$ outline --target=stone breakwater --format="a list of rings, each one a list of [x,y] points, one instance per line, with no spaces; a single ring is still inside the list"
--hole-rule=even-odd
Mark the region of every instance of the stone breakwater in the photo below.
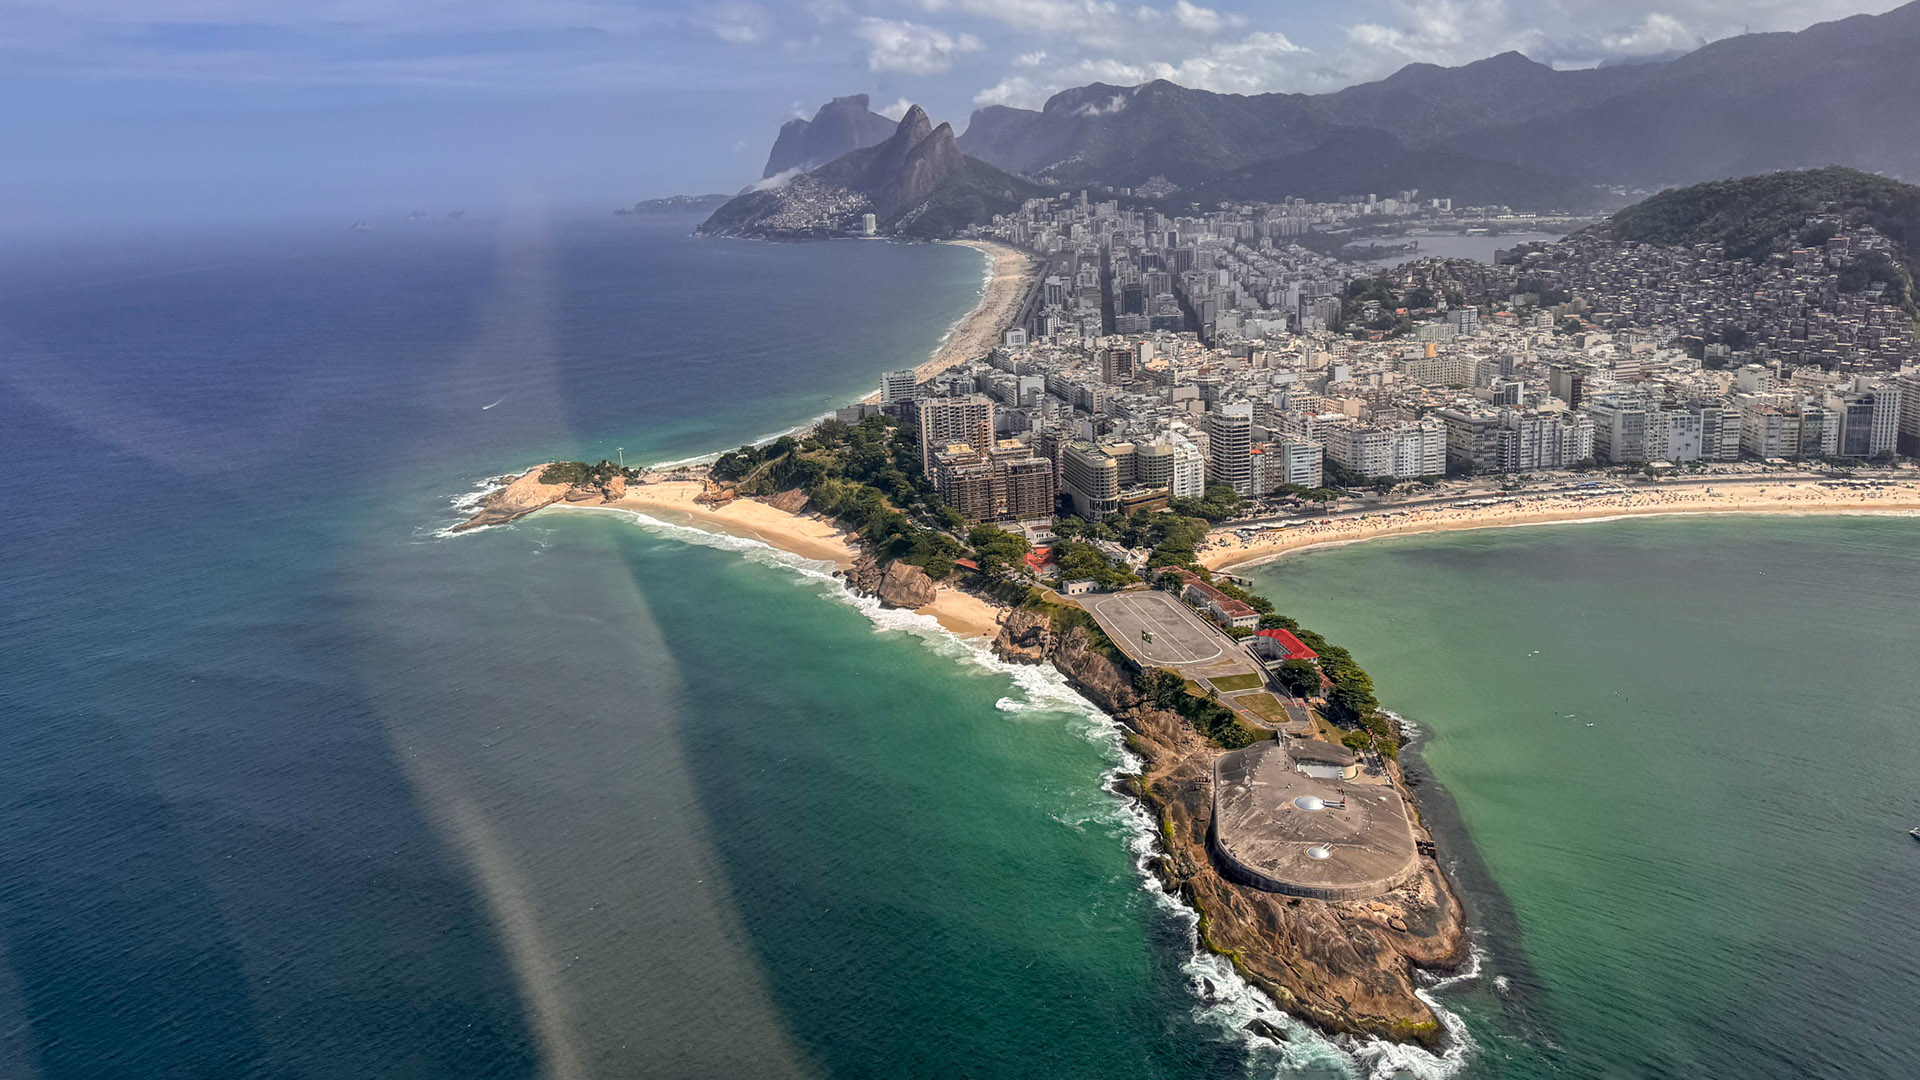
[[[993,650],[1009,662],[1052,663],[1078,691],[1121,723],[1128,731],[1127,744],[1145,765],[1126,788],[1151,808],[1160,826],[1162,852],[1152,866],[1165,887],[1191,904],[1200,916],[1200,938],[1282,1008],[1329,1031],[1438,1046],[1444,1030],[1430,1007],[1417,995],[1416,970],[1455,967],[1468,953],[1463,913],[1434,857],[1422,854],[1418,871],[1393,891],[1366,900],[1330,901],[1283,895],[1237,884],[1223,876],[1207,848],[1212,812],[1211,774],[1217,753],[1176,713],[1150,705],[1135,691],[1131,670],[1092,648],[1088,633],[1076,627],[1057,634],[1044,614],[1015,609],[1005,614]]]

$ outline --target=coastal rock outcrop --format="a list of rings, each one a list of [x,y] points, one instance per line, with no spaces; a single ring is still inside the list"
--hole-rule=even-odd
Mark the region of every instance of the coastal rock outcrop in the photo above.
[[[505,486],[488,494],[481,502],[479,511],[467,521],[454,526],[455,531],[507,523],[566,498],[573,489],[570,483],[543,483],[540,478],[548,465],[542,464],[531,469]]]
[[[1077,690],[1128,728],[1127,746],[1143,760],[1143,771],[1128,780],[1126,788],[1153,810],[1160,824],[1163,851],[1152,866],[1165,887],[1190,903],[1200,915],[1200,935],[1207,948],[1229,958],[1239,972],[1283,1008],[1332,1032],[1362,1034],[1435,1046],[1444,1034],[1431,1008],[1416,996],[1415,968],[1444,968],[1459,961],[1466,947],[1462,914],[1434,859],[1422,857],[1422,873],[1402,888],[1368,900],[1337,902],[1291,897],[1234,884],[1219,874],[1206,847],[1211,817],[1210,780],[1214,751],[1179,714],[1151,705],[1134,690],[1131,670],[1095,648],[1089,634],[1078,626],[1053,636],[1042,617],[1017,611],[1008,615],[995,642],[995,650],[1008,658],[1028,654],[1040,640],[1051,640],[1045,655]]]
[[[490,493],[481,501],[479,510],[470,519],[452,527],[455,532],[479,527],[509,523],[545,507],[563,501],[571,505],[597,506],[618,500],[626,495],[627,481],[624,476],[614,475],[599,483],[548,482],[542,479],[553,463],[547,463],[536,466],[506,485]]]
[[[937,587],[922,569],[896,559],[882,565],[869,553],[862,555],[846,573],[846,580],[859,593],[878,598],[883,605],[892,608],[917,609],[933,602],[937,595]]]
[[[1001,620],[999,630],[992,644],[993,652],[1004,660],[1018,663],[1037,664],[1045,662],[1055,647],[1055,638],[1050,621],[1045,615],[1029,610],[1016,608],[1007,611]]]
[[[805,513],[810,509],[810,501],[804,489],[794,488],[769,497],[764,500],[769,506],[784,513],[798,515]]]

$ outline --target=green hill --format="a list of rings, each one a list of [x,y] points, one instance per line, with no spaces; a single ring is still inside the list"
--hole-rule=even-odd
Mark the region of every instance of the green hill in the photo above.
[[[1772,254],[1824,241],[1840,229],[1868,225],[1894,242],[1892,257],[1869,258],[1842,275],[1843,289],[1853,279],[1888,278],[1896,294],[1889,301],[1914,311],[1916,253],[1920,253],[1920,188],[1842,166],[1812,170],[1774,173],[1732,180],[1710,182],[1663,192],[1615,214],[1608,224],[1615,239],[1667,245],[1720,244],[1728,256],[1760,262]]]
[[[1771,253],[1821,239],[1819,227],[1808,229],[1808,219],[1823,218],[1842,226],[1870,225],[1902,247],[1902,259],[1911,271],[1914,252],[1920,249],[1920,188],[1842,166],[1812,170],[1774,173],[1733,180],[1709,182],[1662,192],[1615,214],[1611,220],[1613,236],[1622,240],[1672,245],[1721,243],[1729,256],[1761,260]]]

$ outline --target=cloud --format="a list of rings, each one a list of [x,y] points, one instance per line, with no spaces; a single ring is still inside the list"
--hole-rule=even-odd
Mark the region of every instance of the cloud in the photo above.
[[[795,176],[799,175],[805,171],[805,166],[797,166],[758,181],[750,185],[744,190],[748,192],[756,192],[780,189],[786,186]]]
[[[1647,15],[1638,26],[1627,32],[1603,36],[1601,42],[1611,56],[1642,56],[1696,48],[1705,43],[1705,39],[1690,30],[1679,19],[1663,13],[1655,12]]]
[[[1011,57],[996,80],[975,95],[975,104],[1034,108],[1062,89],[1097,81],[1128,86],[1159,79],[1218,92],[1327,91],[1387,76],[1409,63],[1462,64],[1511,50],[1559,67],[1584,67],[1611,58],[1637,58],[1690,49],[1747,28],[1794,31],[1821,19],[1843,17],[1863,7],[1884,10],[1898,0],[1604,0],[1362,0],[1309,17],[1277,10],[1249,17],[1185,0],[1166,6],[1110,0],[895,0],[952,18],[969,17],[1019,32],[1002,51]],[[1304,25],[1313,37],[1296,39],[1286,31]],[[1311,39],[1311,51],[1297,42]]]
[[[725,42],[736,44],[761,44],[771,39],[774,29],[774,17],[767,8],[747,0],[723,0],[723,2],[703,4],[694,11],[691,17],[692,23]]]
[[[1071,43],[1083,50],[1128,55],[1150,46],[1163,48],[1195,44],[1247,25],[1247,18],[1182,0],[1167,8],[1143,4],[1123,4],[1113,0],[914,0],[923,11],[978,18],[1034,36],[1041,36]]]
[[[1036,108],[1057,91],[1095,81],[1130,86],[1163,79],[1190,87],[1230,93],[1261,93],[1294,77],[1309,51],[1291,41],[1286,35],[1273,31],[1258,31],[1237,39],[1212,43],[1191,55],[1174,59],[1136,61],[1107,57],[1085,59],[1068,63],[1030,64],[974,96],[976,106],[999,105]],[[1126,103],[1111,101],[1100,107],[1103,112],[1117,112]]]
[[[960,55],[980,51],[983,47],[981,40],[970,33],[951,34],[938,28],[908,22],[877,18],[862,18],[855,28],[855,34],[869,45],[868,69],[875,72],[898,72],[920,75],[935,74],[949,70]]]
[[[892,120],[899,121],[911,107],[913,102],[906,98],[902,97],[883,107],[875,109],[875,112]]]

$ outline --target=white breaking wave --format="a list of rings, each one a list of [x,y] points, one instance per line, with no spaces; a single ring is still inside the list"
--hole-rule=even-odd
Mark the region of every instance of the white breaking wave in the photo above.
[[[439,540],[449,539],[468,533],[477,533],[499,526],[480,526],[461,532],[454,532],[455,526],[478,513],[485,498],[513,481],[517,476],[498,476],[482,480],[471,490],[454,496],[448,500],[448,506],[457,516],[455,520],[424,534],[429,538]],[[415,536],[421,535],[420,530],[416,530]]]
[[[1431,1007],[1450,1037],[1449,1048],[1441,1055],[1384,1040],[1325,1035],[1282,1010],[1235,971],[1229,961],[1206,950],[1198,939],[1198,913],[1164,888],[1150,866],[1159,852],[1158,826],[1142,804],[1119,790],[1122,778],[1139,772],[1144,763],[1124,745],[1124,727],[1073,688],[1053,666],[1017,664],[1000,659],[981,640],[960,638],[930,616],[882,606],[877,599],[856,594],[839,579],[832,564],[785,552],[762,541],[669,522],[636,511],[601,507],[559,507],[589,513],[617,513],[660,537],[738,553],[754,563],[789,570],[821,585],[820,596],[857,609],[873,623],[876,632],[906,632],[920,639],[938,655],[983,667],[1014,682],[1021,695],[998,698],[994,707],[1003,713],[1060,712],[1079,720],[1078,733],[1106,750],[1112,763],[1103,775],[1101,788],[1112,796],[1111,813],[1060,824],[1079,830],[1092,823],[1113,827],[1126,838],[1140,885],[1155,906],[1182,925],[1190,953],[1180,967],[1197,1002],[1191,1014],[1195,1022],[1245,1046],[1250,1066],[1279,1079],[1305,1069],[1323,1073],[1330,1069],[1359,1080],[1445,1080],[1459,1072],[1475,1045],[1462,1019],[1439,1005],[1432,992],[1478,975],[1481,954],[1475,949],[1467,969],[1416,993]],[[1245,1029],[1256,1018],[1286,1033],[1288,1041],[1281,1045]]]

